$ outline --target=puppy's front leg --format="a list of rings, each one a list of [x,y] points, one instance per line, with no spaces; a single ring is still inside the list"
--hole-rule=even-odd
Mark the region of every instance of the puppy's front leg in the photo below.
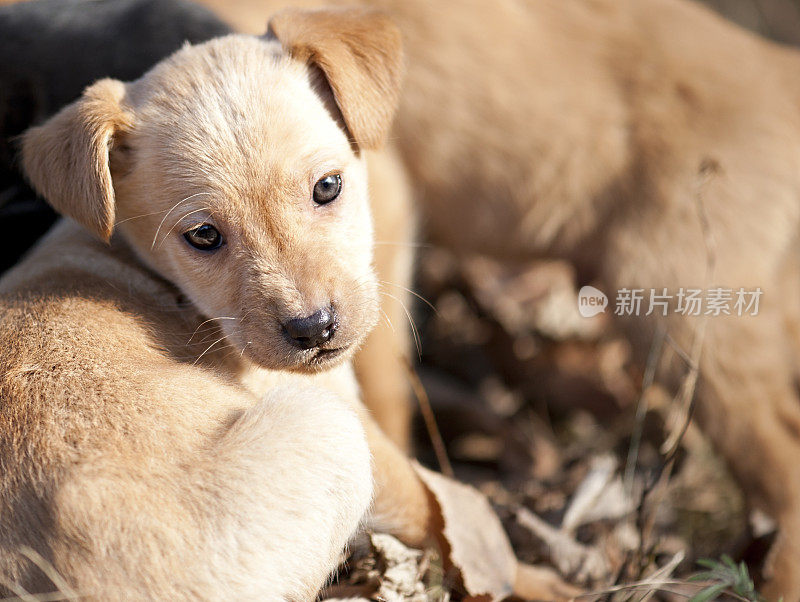
[[[375,489],[371,522],[377,530],[391,533],[412,547],[420,547],[435,540],[438,507],[419,477],[410,459],[389,437],[361,401],[359,386],[350,366],[345,365],[330,371],[313,376],[316,385],[333,392],[338,398],[347,400],[358,416],[366,435],[373,462],[372,471]],[[254,392],[262,391],[266,383],[258,381],[258,374],[250,376],[247,386]]]
[[[483,524],[457,524],[456,529],[468,528],[475,531],[476,536],[469,545],[480,560],[482,553],[505,558],[488,570],[481,561],[464,563],[465,558],[463,542],[457,545],[445,535],[448,525],[447,508],[439,505],[444,498],[436,498],[423,482],[411,461],[388,438],[366,412],[362,412],[362,420],[373,456],[373,471],[376,490],[371,520],[376,529],[390,532],[412,547],[435,546],[442,552],[445,569],[457,568],[462,574],[481,575],[481,585],[509,593],[524,597],[534,597],[559,601],[570,599],[580,593],[577,589],[563,582],[555,573],[517,563],[499,521],[492,516]],[[451,483],[447,488],[449,498],[450,519],[454,509],[490,507],[477,491],[470,493],[461,490],[464,486],[439,476],[443,483]],[[475,596],[485,591],[471,591]],[[453,523],[449,523],[449,529],[453,529]]]
[[[350,366],[345,365],[330,371],[318,374],[313,377],[315,385],[333,392],[338,398],[346,400],[358,416],[366,435],[373,462],[372,471],[375,489],[371,522],[377,530],[391,533],[413,547],[420,547],[431,541],[435,526],[431,521],[436,519],[438,508],[417,474],[411,460],[388,436],[362,402],[358,383]],[[263,391],[269,380],[259,381],[258,377],[266,373],[257,373],[248,377],[247,386],[256,393]]]
[[[375,485],[375,495],[372,516],[373,525],[379,530],[390,532],[412,547],[420,547],[433,542],[436,535],[434,523],[438,510],[433,499],[415,471],[410,460],[388,437],[367,412],[362,411],[362,421],[373,458],[373,473]]]

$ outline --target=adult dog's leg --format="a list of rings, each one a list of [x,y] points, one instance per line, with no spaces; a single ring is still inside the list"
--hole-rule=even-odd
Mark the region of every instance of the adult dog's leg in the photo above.
[[[705,331],[701,325],[704,317],[664,319],[667,332],[687,356],[691,356],[695,337],[702,337],[694,417],[715,446],[725,458],[744,492],[750,507],[762,509],[779,523],[780,533],[765,571],[769,599],[800,600],[800,545],[797,540],[800,530],[800,465],[800,398],[795,387],[794,368],[785,323],[780,311],[777,286],[766,286],[758,316],[706,316]],[[639,342],[638,355],[643,358],[647,353],[646,329],[641,319],[627,323],[632,339]],[[684,360],[675,360],[667,379],[677,385],[686,377],[688,368]]]
[[[705,159],[695,168],[691,156],[677,151],[648,167],[648,202],[624,208],[610,218],[598,251],[601,283],[612,296],[622,289],[643,288],[644,298],[637,316],[618,318],[636,349],[636,355],[644,364],[658,320],[665,326],[667,334],[690,356],[697,336],[702,340],[697,384],[695,418],[727,461],[752,508],[760,508],[777,520],[782,531],[768,569],[772,576],[767,592],[795,601],[800,600],[800,505],[800,401],[795,383],[796,366],[791,339],[797,335],[797,303],[800,293],[796,280],[798,215],[796,192],[785,185],[783,166],[748,162],[740,171],[731,158],[719,163]],[[695,287],[703,301],[699,316],[687,316],[678,312],[678,291]],[[666,318],[659,307],[650,307],[647,299],[651,286],[660,295],[665,287],[672,297]],[[736,306],[738,289],[748,293],[761,288],[757,316],[754,307]],[[716,311],[708,303],[711,291],[728,289],[729,301],[722,304],[731,315]],[[686,375],[686,364],[676,361],[671,376],[678,381]],[[692,313],[684,296],[682,307]]]
[[[378,325],[368,338],[355,363],[365,405],[388,437],[404,451],[408,451],[410,444],[410,426],[412,409],[408,379],[405,365],[411,349],[410,328],[412,300],[408,290],[412,286],[414,217],[409,187],[398,159],[388,150],[381,153],[374,153],[368,156],[370,187],[375,227],[375,266],[380,282],[382,315]]]
[[[138,459],[113,457],[85,463],[71,471],[55,497],[55,519],[61,534],[54,552],[55,568],[67,577],[74,590],[96,599],[211,599],[312,600],[337,562],[339,553],[357,528],[371,501],[370,458],[363,429],[356,414],[328,391],[284,386],[271,391],[264,399],[237,416],[228,429],[193,457],[149,457],[146,449]]]
[[[745,492],[750,506],[763,509],[777,521],[780,532],[765,569],[766,591],[770,600],[800,601],[800,505],[800,401],[796,388],[787,338],[783,334],[784,325],[774,306],[766,304],[765,311],[756,317],[733,318],[709,325],[709,334],[700,366],[701,373],[698,389],[698,416],[704,429],[725,456]]]

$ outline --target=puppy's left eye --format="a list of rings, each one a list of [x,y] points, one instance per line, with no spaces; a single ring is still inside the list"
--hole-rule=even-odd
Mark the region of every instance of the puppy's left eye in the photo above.
[[[329,203],[338,197],[342,188],[342,177],[338,174],[330,174],[318,180],[314,186],[313,193],[313,199],[316,204],[323,205]]]
[[[221,234],[217,229],[210,225],[205,224],[184,233],[184,238],[190,245],[199,250],[209,251],[219,248],[223,242],[223,238]]]

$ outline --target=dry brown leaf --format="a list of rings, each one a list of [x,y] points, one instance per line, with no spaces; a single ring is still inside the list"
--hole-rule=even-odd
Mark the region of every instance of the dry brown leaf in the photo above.
[[[443,536],[450,549],[449,559],[460,572],[466,593],[475,597],[484,597],[488,601],[500,600],[512,594],[517,571],[517,561],[502,525],[486,498],[473,487],[459,483],[415,464],[419,476],[436,501],[440,509],[443,522]]]
[[[565,583],[554,571],[519,563],[499,519],[485,496],[473,487],[455,481],[415,464],[417,472],[439,507],[443,525],[441,534],[449,549],[449,560],[460,573],[466,595],[465,602],[496,602],[512,595],[531,599],[568,600],[579,594],[581,590]]]

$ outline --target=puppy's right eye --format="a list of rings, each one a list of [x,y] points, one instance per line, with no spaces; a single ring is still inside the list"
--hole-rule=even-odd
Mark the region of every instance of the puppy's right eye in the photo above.
[[[313,189],[313,199],[316,204],[320,205],[324,205],[336,199],[340,194],[342,187],[342,177],[338,174],[334,173],[326,176],[317,181]]]
[[[190,245],[199,250],[210,251],[219,248],[223,243],[223,238],[221,234],[217,229],[210,225],[205,224],[184,233],[184,238]]]

